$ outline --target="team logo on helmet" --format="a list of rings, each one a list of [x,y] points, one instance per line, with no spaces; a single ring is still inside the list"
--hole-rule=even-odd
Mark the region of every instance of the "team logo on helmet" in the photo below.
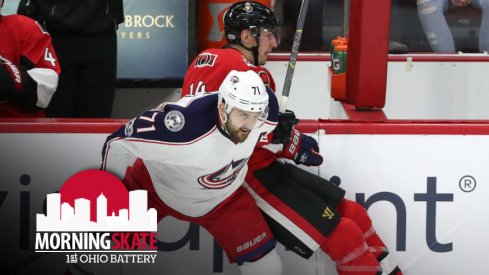
[[[202,53],[197,59],[195,62],[195,66],[197,67],[201,67],[210,66],[210,67],[214,66],[216,60],[218,56],[214,54],[208,53]]]
[[[182,113],[178,111],[174,110],[166,114],[165,119],[164,117],[164,122],[167,129],[173,132],[177,132],[181,130],[184,127],[185,123],[185,119]]]
[[[235,84],[239,82],[240,81],[238,76],[234,75],[233,75],[230,80],[233,84]]]
[[[221,189],[231,184],[237,177],[239,173],[246,164],[247,162],[247,158],[235,161],[234,161],[223,167],[217,171],[208,175],[202,176],[198,178],[198,182],[204,187],[210,189]]]
[[[253,9],[250,3],[248,1],[246,4],[245,2],[244,11],[249,12],[251,12]]]

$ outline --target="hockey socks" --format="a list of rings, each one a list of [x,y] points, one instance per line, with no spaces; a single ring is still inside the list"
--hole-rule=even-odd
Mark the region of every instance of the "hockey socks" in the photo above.
[[[321,249],[331,257],[336,264],[336,268],[339,275],[377,275],[381,274],[380,264],[372,253],[370,253],[368,247],[363,238],[363,235],[359,227],[352,220],[348,219],[342,218],[333,231],[321,245]]]

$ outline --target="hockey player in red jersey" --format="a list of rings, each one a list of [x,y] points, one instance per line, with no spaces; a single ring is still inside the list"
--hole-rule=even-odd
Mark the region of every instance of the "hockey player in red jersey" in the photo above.
[[[329,255],[336,264],[339,275],[403,274],[394,262],[385,245],[375,231],[366,210],[358,203],[345,199],[343,190],[325,179],[307,172],[295,166],[281,162],[277,158],[281,157],[292,159],[295,163],[310,166],[318,166],[323,162],[316,140],[293,129],[296,119],[292,112],[281,113],[278,126],[269,138],[274,143],[282,143],[282,150],[276,153],[261,147],[257,147],[250,159],[245,186],[257,202],[269,224],[276,239],[291,250],[306,258],[319,248]],[[268,53],[278,46],[277,19],[269,8],[257,2],[244,1],[233,4],[224,17],[225,36],[229,44],[222,49],[209,49],[200,53],[190,65],[184,80],[182,95],[203,93],[216,91],[221,81],[230,70],[254,70],[259,74],[266,85],[275,91],[275,84],[269,72],[261,66],[266,63]]]
[[[56,54],[51,43],[51,37],[37,22],[27,17],[20,15],[10,15],[4,16],[0,14],[0,117],[45,117],[44,109],[48,106],[52,96],[56,90],[58,83],[58,77],[60,73],[60,69]],[[3,0],[0,0],[0,7],[3,6]]]
[[[148,206],[157,209],[158,221],[169,215],[181,220],[188,221],[201,225],[218,241],[226,253],[230,262],[238,263],[243,275],[279,275],[282,270],[281,262],[274,248],[276,242],[264,218],[252,197],[242,186],[246,174],[248,160],[260,138],[273,131],[277,124],[278,114],[278,102],[273,92],[267,90],[258,75],[252,71],[240,72],[232,70],[223,80],[218,93],[190,97],[186,97],[175,103],[164,103],[134,119],[107,138],[103,151],[103,168],[121,178],[129,190],[144,189],[148,191]]]

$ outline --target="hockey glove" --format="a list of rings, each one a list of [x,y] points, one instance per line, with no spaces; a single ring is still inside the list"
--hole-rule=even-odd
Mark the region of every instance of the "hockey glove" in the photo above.
[[[293,126],[299,122],[294,113],[295,112],[289,111],[291,110],[287,110],[283,113],[279,113],[279,117],[277,126],[273,132],[273,137],[271,143],[276,144],[285,144],[290,140],[292,129],[293,131]]]
[[[37,99],[37,93],[36,91],[37,85],[28,74],[22,67],[15,64],[0,55],[0,100],[12,99],[24,104],[28,106],[35,106]]]
[[[22,90],[22,73],[19,67],[11,62],[7,59],[0,56],[0,98],[9,98],[17,91]]]
[[[302,164],[308,166],[317,166],[321,165],[323,161],[323,157],[319,153],[319,147],[317,141],[313,138],[309,136],[302,134],[298,130],[293,129],[291,138],[285,145],[284,143],[283,151],[278,153],[278,156],[293,160],[297,164]]]

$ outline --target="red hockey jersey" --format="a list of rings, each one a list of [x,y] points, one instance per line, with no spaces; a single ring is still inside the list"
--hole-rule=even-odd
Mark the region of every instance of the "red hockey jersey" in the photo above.
[[[195,94],[218,91],[220,85],[228,73],[232,70],[244,71],[251,70],[255,71],[262,79],[267,87],[275,91],[275,83],[269,71],[265,68],[260,66],[256,66],[251,63],[244,57],[240,51],[232,48],[224,48],[222,49],[209,49],[202,52],[196,57],[190,65],[186,73],[182,89],[182,96],[190,94]],[[248,162],[249,170],[255,170],[267,166],[273,162],[276,158],[275,154],[267,149],[260,147],[269,143],[268,140],[263,140],[256,149]]]
[[[198,55],[190,65],[187,71],[182,89],[182,96],[189,94],[193,94],[205,92],[213,92],[218,91],[220,84],[231,70],[243,71],[252,70],[256,72],[262,79],[266,85],[275,91],[275,84],[269,71],[265,68],[260,66],[256,66],[249,62],[238,50],[231,48],[225,48],[223,49],[209,49],[202,52]]]
[[[49,103],[58,85],[58,78],[61,71],[58,60],[51,43],[51,36],[35,21],[30,18],[20,15],[0,16],[0,56],[18,66],[21,70],[25,70],[30,77],[36,82],[33,89],[27,91],[37,98],[36,107],[27,107],[17,103],[9,99],[0,99],[0,117],[41,117],[45,116],[43,110]]]

